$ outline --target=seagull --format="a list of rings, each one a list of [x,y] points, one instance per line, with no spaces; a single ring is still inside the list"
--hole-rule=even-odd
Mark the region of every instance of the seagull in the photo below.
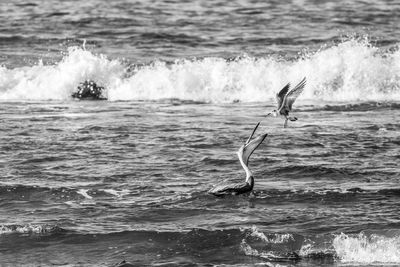
[[[278,106],[277,110],[273,110],[272,112],[267,114],[267,116],[272,115],[276,117],[280,115],[285,117],[284,129],[285,128],[287,127],[287,122],[288,120],[292,121],[296,121],[298,119],[295,117],[289,117],[289,113],[292,109],[292,105],[303,90],[306,84],[306,78],[304,77],[301,82],[294,87],[289,93],[290,83],[283,87],[280,91],[276,96],[276,101]]]
[[[241,164],[246,174],[246,178],[245,182],[237,183],[224,183],[217,185],[207,192],[216,196],[231,195],[237,195],[245,193],[252,191],[254,184],[254,179],[253,175],[248,166],[249,162],[249,159],[252,154],[264,140],[268,134],[264,134],[260,135],[252,140],[251,140],[254,134],[260,123],[260,121],[254,129],[252,133],[245,143],[245,144],[241,146],[237,152],[238,157]]]

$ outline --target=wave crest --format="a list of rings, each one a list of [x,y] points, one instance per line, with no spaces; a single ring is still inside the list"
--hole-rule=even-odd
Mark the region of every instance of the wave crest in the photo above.
[[[285,233],[281,234],[276,233],[266,234],[261,231],[254,225],[252,228],[247,230],[247,234],[240,244],[240,249],[245,255],[257,257],[272,261],[295,261],[299,260],[312,261],[320,261],[329,262],[338,261],[342,263],[361,264],[400,264],[400,237],[397,231],[387,231],[376,233],[369,233],[361,232],[357,234],[341,234],[306,236]],[[272,240],[270,236],[276,236]]]
[[[92,79],[103,85],[108,85],[115,79],[119,80],[124,72],[124,68],[118,60],[110,60],[102,55],[95,55],[88,51],[75,47],[70,47],[68,52],[58,64],[54,65],[44,65],[40,62],[34,66],[9,69],[0,66],[0,100],[63,100],[70,99],[73,91],[75,90],[79,83],[87,79]]]
[[[178,60],[172,63],[157,61],[151,64],[132,68],[117,60],[111,60],[102,55],[95,55],[90,52],[76,47],[70,49],[59,64],[45,66],[41,64],[34,66],[10,69],[0,66],[0,100],[44,100],[48,99],[63,100],[68,99],[79,83],[87,79],[95,80],[98,84],[107,88],[107,95],[110,100],[150,100],[177,99],[204,102],[251,102],[266,101],[272,99],[280,88],[288,82],[294,84],[306,76],[308,84],[299,99],[307,99],[340,102],[369,101],[400,101],[400,50],[386,51],[373,46],[366,40],[353,38],[333,46],[323,48],[316,52],[307,54],[296,60],[283,60],[272,56],[263,58],[241,57],[234,60],[226,60],[222,58],[209,58],[190,60]]]
[[[54,225],[47,225],[31,224],[28,224],[24,225],[0,225],[0,235],[17,233],[20,234],[45,234],[56,233],[65,232],[66,230]]]
[[[400,263],[400,239],[398,236],[392,237],[386,237],[374,234],[369,237],[362,233],[355,235],[347,235],[342,233],[333,239],[333,245],[340,261],[348,263],[352,262],[363,263]]]

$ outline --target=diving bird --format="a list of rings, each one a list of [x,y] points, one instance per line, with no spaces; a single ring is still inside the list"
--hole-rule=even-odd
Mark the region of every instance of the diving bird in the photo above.
[[[292,109],[292,105],[303,90],[306,84],[306,78],[304,77],[302,81],[298,84],[289,92],[290,84],[291,83],[289,83],[281,89],[277,95],[276,94],[277,109],[267,114],[267,116],[272,115],[276,117],[280,115],[285,117],[284,128],[288,127],[287,126],[287,122],[288,120],[292,121],[296,121],[298,119],[295,117],[289,117],[289,113]]]
[[[260,123],[260,121],[253,130],[250,136],[245,143],[241,146],[237,152],[238,157],[241,164],[246,174],[246,178],[245,182],[237,183],[223,183],[216,186],[209,190],[208,193],[212,194],[216,196],[231,195],[236,195],[241,194],[252,191],[254,184],[254,178],[252,173],[249,168],[249,159],[252,154],[264,140],[268,134],[263,134],[251,140],[254,134]]]

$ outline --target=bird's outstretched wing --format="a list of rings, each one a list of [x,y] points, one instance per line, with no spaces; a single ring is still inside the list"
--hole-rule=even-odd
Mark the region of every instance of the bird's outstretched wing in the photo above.
[[[260,121],[253,130],[252,134],[250,136],[244,145],[239,149],[238,154],[241,159],[246,166],[248,165],[249,159],[251,155],[258,147],[264,140],[268,134],[264,134],[260,135],[254,139],[252,141],[251,139],[253,136],[260,123]]]
[[[300,95],[304,88],[306,84],[306,77],[304,77],[301,82],[294,87],[285,97],[284,100],[284,104],[287,110],[290,111],[291,111],[292,107],[293,104],[299,95]]]
[[[279,109],[282,105],[284,99],[290,87],[290,83],[289,83],[283,87],[276,95],[277,108]]]

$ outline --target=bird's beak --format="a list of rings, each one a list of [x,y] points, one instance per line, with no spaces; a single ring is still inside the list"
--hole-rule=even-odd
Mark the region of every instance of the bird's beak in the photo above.
[[[271,113],[269,113],[265,116],[267,117],[273,114]]]
[[[245,144],[246,146],[248,144],[253,136],[257,129],[260,124],[260,123],[259,121],[253,130],[250,136],[247,140]]]

